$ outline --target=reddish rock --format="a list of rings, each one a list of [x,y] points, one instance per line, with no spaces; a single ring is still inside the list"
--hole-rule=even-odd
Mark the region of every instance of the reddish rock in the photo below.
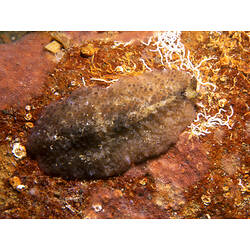
[[[160,206],[166,208],[166,209],[170,207],[175,208],[184,203],[184,197],[183,193],[189,186],[193,185],[197,182],[202,179],[205,174],[210,166],[209,162],[207,158],[205,150],[201,143],[195,137],[189,138],[189,133],[184,133],[180,135],[179,140],[175,146],[169,150],[166,154],[159,158],[154,160],[149,163],[149,170],[156,184],[157,191],[155,192],[154,202]]]
[[[68,32],[51,32],[51,34],[44,32],[36,32],[28,34],[16,42],[8,44],[0,44],[0,91],[1,95],[0,104],[0,110],[13,106],[21,107],[28,103],[33,98],[37,96],[41,93],[44,83],[49,73],[55,65],[54,57],[44,47],[54,38],[63,44],[67,48],[81,44],[84,40],[101,39],[110,39],[127,42],[133,39],[139,39],[144,40],[150,36],[153,32],[137,32],[133,31],[129,32],[100,32],[92,31],[88,32],[86,31],[82,32],[70,31]]]
[[[140,165],[134,166],[122,176],[103,180],[86,182],[65,180],[42,175],[36,163],[32,161],[27,157],[17,162],[10,150],[6,150],[6,145],[1,145],[0,160],[0,218],[242,218],[248,218],[249,210],[249,146],[249,109],[247,105],[247,89],[248,83],[246,75],[239,71],[239,65],[247,65],[246,58],[242,64],[238,64],[242,55],[247,58],[246,48],[249,43],[249,38],[241,32],[228,33],[223,31],[222,34],[201,36],[197,35],[197,39],[191,34],[181,42],[189,41],[190,49],[197,57],[194,61],[197,66],[202,58],[207,58],[214,53],[218,57],[225,54],[230,56],[232,64],[230,68],[220,63],[210,63],[208,69],[203,71],[205,77],[213,75],[217,80],[221,77],[228,79],[222,84],[216,81],[218,91],[233,105],[234,115],[230,119],[234,123],[232,130],[223,125],[220,129],[211,129],[211,134],[204,136],[189,138],[189,134],[185,133],[180,136],[178,143],[165,154]],[[20,178],[21,184],[26,186],[20,193],[9,184],[14,176]],[[6,86],[4,79],[8,79],[9,75],[16,74],[14,70],[4,71],[1,67],[0,86]],[[2,128],[12,132],[11,136],[15,138],[22,129],[9,128],[2,122]],[[93,35],[106,37],[112,33],[118,35],[124,32],[92,32]],[[234,46],[230,45],[233,40],[232,35],[238,37],[238,43]],[[203,98],[206,110],[212,107]],[[21,127],[22,123],[18,119],[12,123]],[[214,100],[214,95],[209,95],[209,99]],[[17,102],[13,97],[10,104]],[[19,42],[7,46],[17,46]],[[4,59],[0,58],[1,66]],[[230,53],[224,51],[227,47]],[[242,46],[243,41],[246,45]]]
[[[169,213],[161,209],[152,203],[150,193],[145,187],[140,191],[142,195],[138,195],[136,191],[127,194],[126,190],[116,189],[109,187],[99,187],[92,191],[90,195],[89,206],[84,210],[85,214],[84,218],[102,218],[100,219],[109,218],[135,218],[139,219],[156,218],[169,218]]]
[[[165,154],[160,157],[139,165],[134,166],[123,175],[119,177],[120,187],[113,187],[113,180],[108,180],[106,185],[98,185],[102,182],[98,182],[92,188],[89,194],[89,204],[85,210],[85,218],[166,218],[177,217],[171,213],[181,208],[185,203],[185,193],[190,186],[194,185],[203,178],[207,172],[210,165],[206,155],[206,151],[202,143],[196,138],[189,138],[189,133],[182,133],[177,144],[173,147]]]
[[[26,104],[34,97],[40,94],[45,80],[55,64],[48,57],[49,53],[43,47],[50,42],[51,38],[49,34],[44,32],[37,32],[35,33],[31,33],[14,43],[6,44],[0,44],[0,91],[1,95],[0,102],[0,109],[4,109],[13,106],[21,107]]]
[[[153,31],[119,31],[121,32],[115,31],[65,31],[63,32],[51,32],[52,37],[53,37],[57,40],[62,43],[65,48],[68,48],[72,46],[77,46],[81,45],[84,41],[89,40],[106,39],[110,40],[127,42],[133,39],[134,40],[138,39],[141,40],[147,41],[148,38],[153,35]]]
[[[188,187],[196,182],[202,178],[202,177],[207,171],[209,167],[209,163],[204,150],[201,143],[200,143],[194,138],[188,140],[188,133],[183,133],[180,137],[178,142],[176,146],[171,149],[164,155],[158,159],[157,159],[149,163],[149,169],[155,180],[160,181],[167,184],[169,183],[179,188],[184,189]]]

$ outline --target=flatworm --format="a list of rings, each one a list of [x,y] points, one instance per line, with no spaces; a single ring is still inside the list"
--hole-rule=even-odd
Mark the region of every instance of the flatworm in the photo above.
[[[160,71],[156,70],[151,72],[147,72],[137,76],[124,76],[108,88],[92,87],[83,87],[74,91],[69,97],[60,100],[51,104],[45,109],[28,138],[27,147],[29,153],[38,160],[39,166],[46,174],[68,178],[87,179],[105,178],[121,174],[127,170],[132,163],[139,163],[149,158],[166,152],[170,145],[176,143],[179,135],[192,121],[195,117],[194,95],[196,83],[187,73],[175,70],[166,70]]]

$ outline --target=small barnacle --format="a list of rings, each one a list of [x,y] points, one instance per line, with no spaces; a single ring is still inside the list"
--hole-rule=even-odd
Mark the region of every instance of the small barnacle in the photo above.
[[[31,110],[31,106],[30,105],[26,105],[25,108],[26,111],[30,111]]]
[[[13,147],[12,152],[16,158],[21,159],[25,157],[26,157],[26,148],[22,145],[19,143],[14,143]]]
[[[223,108],[227,103],[228,102],[224,97],[222,100],[221,98],[218,102],[219,107]]]
[[[26,190],[26,186],[22,184],[20,178],[18,176],[14,176],[10,178],[9,181],[10,184],[13,188],[14,189],[20,192],[24,190],[25,188]]]
[[[211,197],[207,195],[203,194],[201,197],[202,202],[203,200],[204,205],[209,205],[211,202]]]
[[[29,128],[33,128],[34,126],[35,125],[31,122],[26,122],[25,124],[25,128],[28,129]]]
[[[25,120],[27,120],[28,121],[32,119],[32,114],[31,113],[27,113],[25,116]]]
[[[25,189],[26,187],[27,186],[20,184],[22,185],[18,185],[16,188],[16,190],[20,192],[21,191]]]
[[[144,186],[146,185],[148,180],[146,179],[148,178],[144,178],[138,182],[140,183],[140,184]]]
[[[100,203],[96,203],[92,205],[92,209],[93,208],[95,212],[99,212],[103,210],[101,209],[103,209],[101,204]]]

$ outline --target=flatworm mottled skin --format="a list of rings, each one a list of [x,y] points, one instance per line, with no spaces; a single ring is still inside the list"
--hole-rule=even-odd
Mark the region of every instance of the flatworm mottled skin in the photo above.
[[[63,99],[48,106],[41,116],[28,139],[27,149],[38,161],[40,167],[46,174],[68,178],[89,179],[104,178],[121,174],[128,169],[131,163],[138,163],[150,157],[156,156],[167,151],[170,145],[176,142],[180,133],[191,123],[195,116],[194,104],[190,94],[195,88],[195,82],[184,72],[171,70],[149,72],[138,76],[125,76],[108,88],[92,87],[84,87],[74,91],[68,98]]]

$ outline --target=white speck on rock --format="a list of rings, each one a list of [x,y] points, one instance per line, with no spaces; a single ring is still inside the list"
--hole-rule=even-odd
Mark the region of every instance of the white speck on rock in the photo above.
[[[95,212],[99,212],[103,209],[101,204],[97,203],[95,204],[93,204],[92,207],[95,211]]]
[[[31,110],[31,106],[30,105],[26,105],[25,108],[26,111],[30,111]]]
[[[26,188],[26,186],[21,184],[17,186],[16,189],[17,191],[21,191]]]

